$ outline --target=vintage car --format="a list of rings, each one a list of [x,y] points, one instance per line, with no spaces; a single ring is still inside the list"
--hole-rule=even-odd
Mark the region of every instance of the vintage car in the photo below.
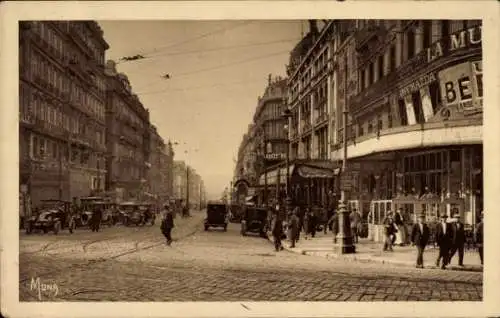
[[[247,232],[258,233],[261,237],[265,237],[267,230],[268,210],[265,208],[246,205],[243,209],[241,224],[241,234],[245,236]]]
[[[128,201],[130,202],[125,202],[121,203],[119,208],[122,213],[122,223],[126,226],[136,225],[137,226],[142,226],[148,223],[154,225],[156,217],[151,208],[149,204],[140,203],[136,202],[132,202]]]
[[[222,227],[224,231],[227,231],[227,227],[229,222],[229,215],[227,205],[223,203],[215,202],[210,202],[207,204],[206,217],[204,220],[204,228],[206,232],[211,227]]]
[[[68,227],[72,233],[71,224],[68,224],[70,219],[69,217],[71,206],[71,202],[54,199],[41,200],[41,206],[37,207],[39,212],[35,215],[33,215],[26,220],[25,225],[26,233],[30,234],[32,232],[41,230],[45,233],[52,231],[56,234],[62,229]]]
[[[58,209],[46,209],[28,219],[26,225],[26,233],[29,234],[36,231],[42,231],[45,233],[52,231],[57,235],[63,226],[64,212]]]

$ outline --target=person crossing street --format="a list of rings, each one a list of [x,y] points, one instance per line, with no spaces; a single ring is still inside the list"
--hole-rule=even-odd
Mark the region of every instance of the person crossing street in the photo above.
[[[164,210],[162,213],[162,217],[161,228],[160,226],[163,235],[165,236],[167,245],[170,246],[172,242],[171,232],[174,227],[174,222],[172,212],[168,204],[164,204]]]

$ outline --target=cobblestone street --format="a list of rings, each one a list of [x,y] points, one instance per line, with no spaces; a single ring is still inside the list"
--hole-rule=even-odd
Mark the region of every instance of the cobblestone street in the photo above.
[[[117,227],[104,229],[96,234],[83,229],[74,235],[21,235],[20,248],[20,301],[80,301],[84,300],[99,301],[264,301],[331,301],[452,300],[475,301],[482,299],[482,273],[394,267],[388,264],[346,262],[339,260],[296,254],[285,251],[275,253],[271,242],[257,236],[240,236],[238,224],[231,224],[227,232],[215,229],[205,232],[202,228],[202,213],[196,213],[192,218],[178,219],[173,233],[175,241],[171,247],[165,245],[158,226],[137,228]],[[56,284],[58,291],[43,291],[39,294],[37,289],[32,287],[32,279],[40,278],[40,284]]]

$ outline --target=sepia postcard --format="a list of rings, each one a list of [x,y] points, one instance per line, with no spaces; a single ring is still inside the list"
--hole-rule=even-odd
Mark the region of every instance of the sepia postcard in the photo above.
[[[496,300],[499,262],[495,197],[500,189],[498,126],[498,4],[491,1],[342,1],[246,1],[84,2],[8,2],[1,5],[1,158],[2,194],[1,313],[7,317],[140,317],[167,317],[492,316],[500,313]]]

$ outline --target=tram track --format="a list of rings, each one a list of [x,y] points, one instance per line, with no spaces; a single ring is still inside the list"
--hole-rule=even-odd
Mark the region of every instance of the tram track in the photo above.
[[[161,241],[140,248],[140,244],[149,241],[159,235],[156,233],[149,231],[147,236],[139,240],[134,242],[134,248],[125,251],[108,257],[91,259],[87,260],[82,263],[70,264],[66,267],[60,268],[37,274],[37,277],[41,278],[66,272],[70,270],[82,270],[98,263],[103,263],[109,261],[115,260],[121,257],[146,250],[148,250],[165,244],[162,236]],[[195,234],[201,230],[201,224],[199,224],[191,230],[179,236],[175,241],[185,239]],[[122,236],[125,233],[116,233],[116,235],[88,242],[85,242],[87,249],[91,244],[116,239]],[[25,283],[31,279],[31,277],[26,277],[19,280],[19,284]],[[42,251],[43,248],[35,252],[29,253],[22,253],[25,255],[32,255]],[[140,232],[139,227],[134,233]],[[56,242],[52,242],[47,245],[55,243]]]

